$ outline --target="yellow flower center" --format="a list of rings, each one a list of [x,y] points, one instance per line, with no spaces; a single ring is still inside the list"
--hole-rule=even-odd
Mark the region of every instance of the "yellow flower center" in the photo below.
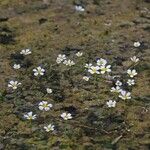
[[[107,71],[107,68],[102,68],[102,71]]]

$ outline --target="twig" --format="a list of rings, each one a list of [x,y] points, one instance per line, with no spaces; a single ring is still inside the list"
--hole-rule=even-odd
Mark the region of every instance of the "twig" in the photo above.
[[[117,143],[122,137],[122,135],[120,135],[120,136],[114,139],[111,143],[113,145]]]

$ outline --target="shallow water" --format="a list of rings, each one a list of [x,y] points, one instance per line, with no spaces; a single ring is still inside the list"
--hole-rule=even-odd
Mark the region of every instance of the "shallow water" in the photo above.
[[[149,93],[150,59],[149,33],[150,29],[150,15],[149,8],[150,4],[149,0],[125,0],[123,1],[117,0],[32,0],[0,0],[0,109],[0,149],[13,150],[97,150],[148,150],[150,147],[150,138],[149,129],[150,125],[149,114],[149,103],[150,97]],[[109,90],[113,86],[115,81],[104,75],[99,78],[95,75],[87,82],[82,79],[87,73],[84,67],[86,63],[93,63],[99,58],[105,58],[112,67],[112,73],[109,75],[120,75],[119,80],[125,82],[127,78],[125,72],[129,67],[137,69],[138,74],[135,78],[135,84],[132,88],[124,84],[125,90],[130,91],[132,96],[131,100],[121,100]],[[70,67],[60,64],[56,64],[56,59],[59,54],[65,54],[69,59],[74,60],[75,65]],[[50,111],[45,112],[38,109],[38,104],[42,101],[47,101],[54,105]],[[40,66],[46,70],[44,76],[39,77],[35,77],[32,70],[38,66]],[[7,87],[9,80],[16,80],[22,83],[15,91]],[[37,119],[30,121],[23,118],[24,114],[31,111],[37,114]],[[50,123],[55,124],[55,130],[47,133],[42,127]],[[117,103],[115,108],[108,108],[106,102],[111,99],[115,99]],[[59,116],[64,112],[71,113],[72,119],[68,120],[64,120]],[[21,55],[20,51],[27,48],[31,48],[32,54],[25,56]],[[134,66],[129,58],[134,56],[138,56],[140,60],[138,64]],[[80,12],[75,10],[75,5],[81,5],[86,10]],[[21,64],[21,68],[16,71],[13,67],[14,64]],[[134,47],[133,43],[138,41],[142,44],[138,47]],[[49,95],[46,91],[46,88],[50,88],[54,91]],[[79,57],[75,55],[78,52],[83,52],[83,56]]]

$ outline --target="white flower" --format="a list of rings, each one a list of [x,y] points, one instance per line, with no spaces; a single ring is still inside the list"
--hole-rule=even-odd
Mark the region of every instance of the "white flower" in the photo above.
[[[13,67],[15,69],[20,69],[21,67],[21,65],[19,64],[14,64]]]
[[[130,86],[134,85],[135,83],[134,79],[128,79],[127,84]]]
[[[102,66],[100,67],[101,73],[102,74],[104,74],[106,72],[111,72],[111,68],[110,70],[111,65],[106,65],[108,66]]]
[[[49,111],[50,109],[51,107],[52,109],[53,105],[48,103],[47,101],[43,101],[39,103],[39,109],[42,110]]]
[[[77,52],[76,55],[78,57],[80,57],[84,54],[81,52]]]
[[[132,78],[137,75],[137,73],[135,69],[131,70],[132,69],[128,69],[127,72],[128,75]]]
[[[51,124],[47,125],[49,126],[44,126],[45,131],[47,132],[54,131],[54,128],[55,126]]]
[[[120,86],[115,86],[117,87],[112,87],[110,91],[113,92],[117,93],[121,92],[121,90]]]
[[[31,54],[31,50],[29,49],[24,49],[19,53],[23,55],[27,55]]]
[[[36,119],[37,115],[35,114],[34,116],[32,110],[31,112],[29,112],[26,114],[24,114],[24,118],[29,119],[27,120],[32,120]]]
[[[71,66],[75,65],[74,61],[73,61],[69,59],[70,60],[65,60],[63,63],[67,66]]]
[[[72,119],[72,115],[69,113],[62,113],[61,116],[64,120]]]
[[[117,86],[121,86],[122,85],[122,81],[121,83],[118,79],[115,84]]]
[[[116,77],[120,78],[122,76],[118,75],[112,76],[113,79],[118,78]]]
[[[46,90],[48,94],[51,94],[52,93],[52,89],[48,88]]]
[[[109,108],[117,106],[116,105],[116,101],[109,100],[109,101],[106,102],[106,103]]]
[[[124,100],[129,99],[131,99],[131,94],[132,93],[128,92],[122,90],[119,96],[120,98]]]
[[[104,59],[101,58],[97,60],[97,65],[100,66],[105,66],[107,63],[108,62]]]
[[[141,45],[140,42],[134,42],[134,47],[139,47]]]
[[[35,69],[33,69],[34,75],[34,76],[38,76],[39,75],[43,76],[45,72],[45,69],[44,69],[39,66],[40,67],[38,67]]]
[[[66,55],[62,54],[59,54],[56,60],[57,63],[59,64],[66,59]]]
[[[92,66],[92,64],[90,63],[88,64],[86,64],[85,67],[86,68],[90,69]]]
[[[17,89],[18,86],[22,84],[20,82],[11,80],[10,82],[9,80],[8,87],[10,87],[14,90]]]
[[[76,4],[75,9],[77,11],[79,11],[82,12],[86,10],[81,6],[77,6]]]
[[[132,62],[137,63],[139,60],[140,59],[135,56],[134,56],[130,58]]]
[[[88,81],[89,81],[90,78],[87,76],[83,76],[83,80]]]
[[[98,66],[91,66],[91,68],[87,71],[91,73],[92,74],[96,74],[94,73],[99,74],[100,74],[99,69],[100,71],[100,67]]]

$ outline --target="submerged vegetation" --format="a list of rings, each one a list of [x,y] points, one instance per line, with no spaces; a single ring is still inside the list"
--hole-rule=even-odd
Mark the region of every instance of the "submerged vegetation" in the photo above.
[[[149,60],[149,9],[148,11],[149,2],[142,0],[137,1],[103,0],[35,0],[31,1],[21,0],[1,0],[0,3],[0,65],[1,69],[0,80],[0,104],[1,108],[0,113],[0,149],[23,150],[118,150],[147,150],[150,148],[149,117],[149,84],[150,67]]]

